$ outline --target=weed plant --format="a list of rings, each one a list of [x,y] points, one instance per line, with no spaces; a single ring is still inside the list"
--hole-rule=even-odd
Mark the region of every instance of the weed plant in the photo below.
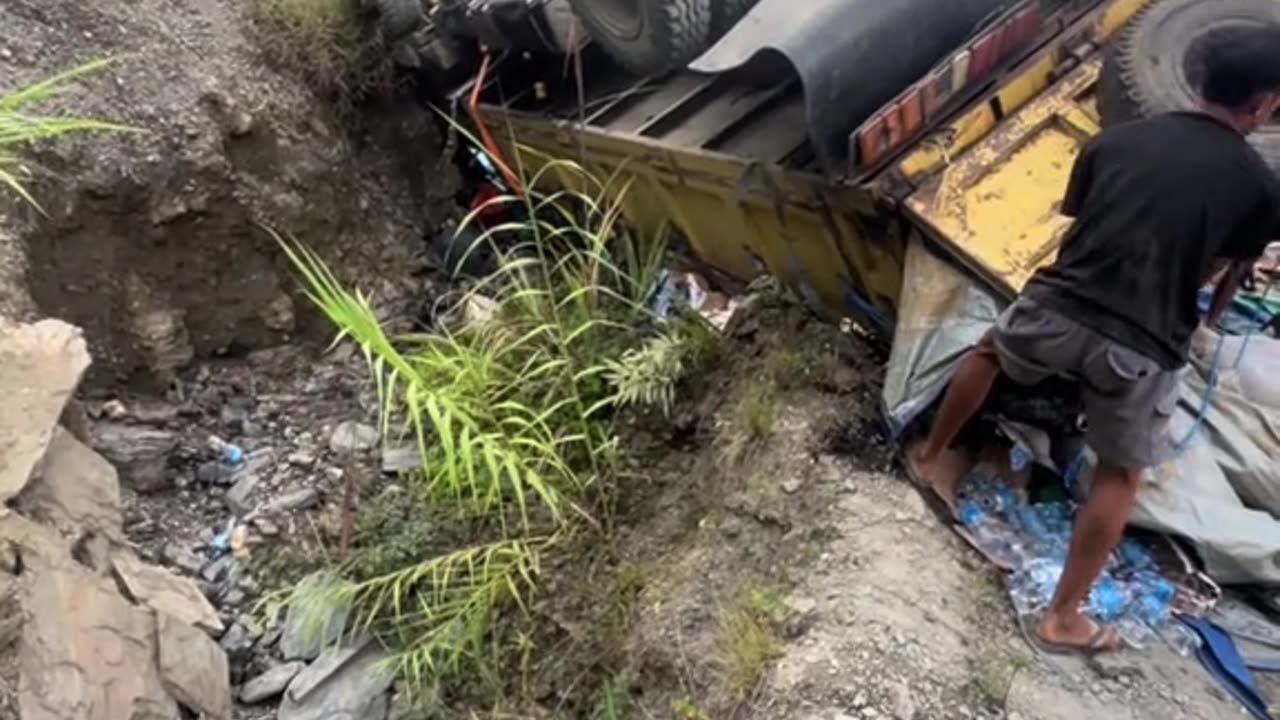
[[[27,188],[26,183],[32,175],[32,169],[23,159],[22,152],[37,142],[73,133],[95,131],[125,131],[126,127],[90,118],[67,116],[52,116],[36,114],[36,106],[60,96],[73,86],[76,79],[104,69],[111,61],[104,59],[90,62],[46,80],[0,94],[0,187],[8,190],[37,209],[41,208]]]
[[[320,258],[299,243],[281,241],[313,302],[366,357],[376,384],[383,437],[414,440],[422,458],[403,494],[425,509],[414,515],[450,532],[417,533],[411,542],[391,542],[389,524],[412,524],[413,518],[361,521],[356,542],[356,547],[322,591],[332,599],[350,606],[354,632],[373,632],[395,649],[394,663],[409,687],[429,688],[442,677],[495,677],[496,664],[518,651],[522,667],[533,650],[527,635],[511,628],[533,603],[545,557],[569,548],[568,537],[600,527],[620,469],[614,410],[625,402],[671,404],[669,389],[708,343],[699,325],[660,323],[647,306],[665,250],[665,238],[639,238],[621,224],[622,184],[599,181],[571,162],[548,161],[523,186],[540,189],[548,177],[558,177],[561,189],[493,200],[518,209],[519,219],[487,231],[481,240],[500,258],[499,270],[470,289],[462,303],[486,297],[488,320],[454,326],[435,334],[388,337],[365,294],[345,289]],[[682,358],[657,362],[654,372],[632,375],[626,368],[654,351]],[[291,601],[301,606],[315,605],[295,595]]]

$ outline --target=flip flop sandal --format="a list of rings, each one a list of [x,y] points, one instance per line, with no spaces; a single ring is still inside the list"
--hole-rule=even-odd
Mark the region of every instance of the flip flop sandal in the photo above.
[[[1124,642],[1113,627],[1097,623],[1097,628],[1084,645],[1052,643],[1041,638],[1034,627],[1028,627],[1025,616],[1019,615],[1018,623],[1025,640],[1036,650],[1046,655],[1059,656],[1073,656],[1087,659],[1108,652],[1115,652],[1124,649]],[[1113,638],[1116,643],[1105,643],[1106,638]]]

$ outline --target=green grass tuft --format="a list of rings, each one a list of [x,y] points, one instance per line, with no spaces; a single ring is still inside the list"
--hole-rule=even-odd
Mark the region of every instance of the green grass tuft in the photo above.
[[[90,62],[46,80],[0,94],[0,187],[8,190],[42,212],[44,211],[27,189],[26,182],[31,177],[31,168],[22,160],[22,153],[35,143],[73,133],[110,131],[114,132],[129,131],[127,127],[89,118],[69,116],[50,116],[34,114],[37,105],[53,99],[68,91],[78,79],[102,70],[110,64],[110,60],[103,59]]]

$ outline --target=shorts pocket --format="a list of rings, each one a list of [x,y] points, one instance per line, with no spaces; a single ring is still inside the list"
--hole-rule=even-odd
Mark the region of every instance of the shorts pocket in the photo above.
[[[1157,363],[1138,352],[1114,343],[1107,343],[1104,347],[1095,352],[1086,364],[1085,371],[1086,379],[1094,391],[1105,396],[1113,397],[1130,395],[1143,385],[1153,381],[1162,370]]]

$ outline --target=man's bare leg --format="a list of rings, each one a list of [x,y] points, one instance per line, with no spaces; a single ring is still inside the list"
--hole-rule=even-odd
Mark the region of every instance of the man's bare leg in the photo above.
[[[1087,647],[1099,628],[1094,622],[1080,613],[1080,607],[1088,595],[1093,583],[1103,570],[1108,557],[1120,541],[1134,505],[1142,471],[1099,462],[1086,503],[1078,514],[1064,570],[1049,608],[1037,631],[1043,640],[1056,645]],[[1093,650],[1105,650],[1119,647],[1121,640],[1114,631],[1110,631]]]
[[[1000,372],[999,362],[988,339],[984,338],[962,361],[944,396],[927,440],[907,456],[908,461],[921,481],[929,484],[955,515],[958,477],[953,473],[946,472],[940,458],[967,422],[977,413],[985,401]]]

